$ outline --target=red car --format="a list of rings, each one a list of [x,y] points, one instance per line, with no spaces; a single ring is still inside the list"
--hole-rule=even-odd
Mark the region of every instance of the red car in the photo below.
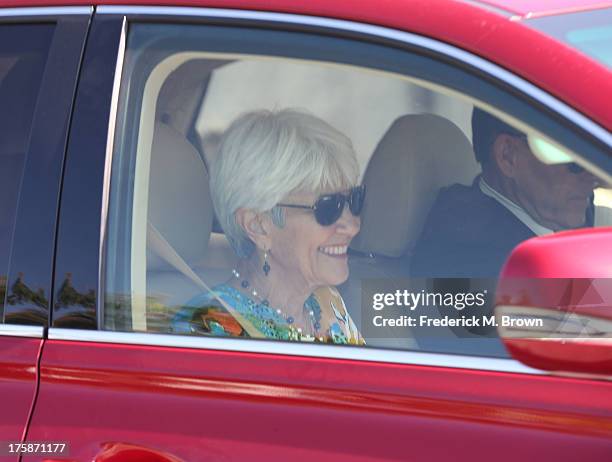
[[[0,329],[0,455],[7,460],[133,461],[264,460],[555,460],[612,461],[612,151],[612,3],[574,0],[546,1],[346,0],[301,2],[253,0],[105,1],[0,0],[0,172],[2,176],[0,256],[2,298]],[[346,322],[360,330],[351,346],[253,337],[233,310],[183,311],[191,302],[239,273],[234,236],[217,202],[230,183],[213,164],[228,151],[228,137],[241,113],[265,109],[277,112],[296,107],[348,137],[366,194],[325,194],[299,212],[322,232],[342,225],[344,240],[318,248],[342,275],[332,292]],[[428,228],[442,193],[477,186],[485,162],[475,156],[475,108],[504,122],[516,142],[536,155],[539,168],[561,168],[590,181],[585,196],[553,197],[579,212],[581,223],[558,228],[535,219],[533,238],[500,254],[499,271],[466,275],[425,255],[429,270],[416,274],[416,260],[422,240],[434,235]],[[497,329],[456,327],[430,330],[383,323],[370,291],[386,292],[422,278],[443,278],[461,285],[485,276],[483,294],[498,310],[482,315]],[[278,162],[253,163],[229,171],[237,189],[248,200],[277,186],[249,171],[286,175]],[[528,317],[547,320],[539,331],[511,320]],[[543,174],[530,172],[541,197],[548,193]],[[464,249],[473,264],[487,260],[486,251]],[[338,216],[325,215],[325,201],[336,201]],[[516,212],[525,223],[535,216],[526,207]],[[437,279],[430,286],[410,286],[425,297]],[[483,228],[482,242],[497,233]],[[549,232],[584,227],[544,237]]]

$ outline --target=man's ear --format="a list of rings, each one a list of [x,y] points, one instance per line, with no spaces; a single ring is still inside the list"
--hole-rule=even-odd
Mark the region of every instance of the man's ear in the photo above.
[[[237,223],[244,231],[251,240],[255,243],[258,248],[265,249],[269,249],[271,244],[271,237],[269,231],[269,220],[265,215],[246,208],[239,208],[235,213],[235,218]]]
[[[514,178],[519,167],[517,164],[519,159],[518,158],[516,146],[516,140],[513,136],[506,134],[499,134],[492,145],[493,151],[492,155],[496,165],[500,172],[505,176],[510,178]]]

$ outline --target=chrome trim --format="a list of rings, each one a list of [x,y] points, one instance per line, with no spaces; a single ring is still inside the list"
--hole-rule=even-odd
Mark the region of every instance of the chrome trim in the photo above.
[[[98,329],[101,329],[103,325],[103,308],[104,298],[103,293],[105,265],[103,265],[105,254],[106,237],[112,168],[117,115],[124,58],[126,47],[127,21],[124,16],[122,24],[121,36],[119,40],[116,65],[112,91],[106,147],[102,197],[101,225],[100,234],[99,253],[98,276],[97,307],[96,312]]]
[[[44,334],[44,328],[40,326],[16,325],[6,324],[0,324],[0,336],[2,337],[6,336],[13,337],[43,338]]]
[[[57,7],[35,7],[13,8],[0,8],[0,17],[24,17],[47,16],[85,15],[91,15],[93,12],[93,6],[69,6]]]
[[[436,52],[453,58],[466,63],[487,73],[507,83],[541,103],[559,113],[612,148],[612,133],[546,92],[518,76],[490,62],[471,53],[436,40],[411,33],[377,26],[349,21],[302,15],[238,10],[185,7],[108,6],[97,7],[96,14],[122,14],[205,17],[220,19],[237,19],[283,23],[289,23],[347,31],[403,42]]]
[[[52,340],[110,343],[132,345],[155,346],[236,352],[244,352],[270,354],[288,356],[301,356],[374,362],[429,366],[539,375],[544,375],[546,372],[528,367],[513,359],[493,358],[393,350],[387,350],[363,347],[321,345],[263,340],[187,336],[147,333],[136,333],[50,328],[47,337]]]

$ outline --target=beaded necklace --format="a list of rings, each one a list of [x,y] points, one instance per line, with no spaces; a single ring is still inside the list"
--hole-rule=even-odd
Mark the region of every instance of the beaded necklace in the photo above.
[[[309,318],[313,335],[304,333],[304,328],[294,325],[295,321],[294,317],[286,314],[279,308],[273,309],[266,298],[261,297],[258,291],[252,287],[250,283],[247,279],[241,278],[240,274],[236,269],[232,269],[232,273],[235,278],[240,281],[240,286],[247,291],[262,305],[273,311],[286,322],[289,328],[295,335],[297,340],[308,341],[313,341],[317,338],[315,336],[321,326],[320,320],[321,316],[320,306],[315,310],[313,306],[308,306],[305,302],[304,309],[308,311]],[[320,342],[324,340],[324,337],[319,337]]]

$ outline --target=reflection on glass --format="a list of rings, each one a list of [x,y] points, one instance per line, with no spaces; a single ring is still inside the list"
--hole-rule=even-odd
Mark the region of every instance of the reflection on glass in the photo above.
[[[20,272],[15,281],[9,289],[6,298],[6,302],[4,319],[6,323],[34,325],[47,325],[48,311],[49,302],[42,288],[35,290],[32,289],[25,283],[24,274]],[[3,287],[6,287],[6,276],[3,281]]]
[[[56,293],[56,300],[55,304],[53,326],[58,327],[68,326],[76,328],[87,329],[96,329],[96,324],[95,308],[96,306],[96,293],[94,289],[90,289],[84,293],[77,291],[73,285],[72,277],[72,273],[66,273],[65,277]]]

